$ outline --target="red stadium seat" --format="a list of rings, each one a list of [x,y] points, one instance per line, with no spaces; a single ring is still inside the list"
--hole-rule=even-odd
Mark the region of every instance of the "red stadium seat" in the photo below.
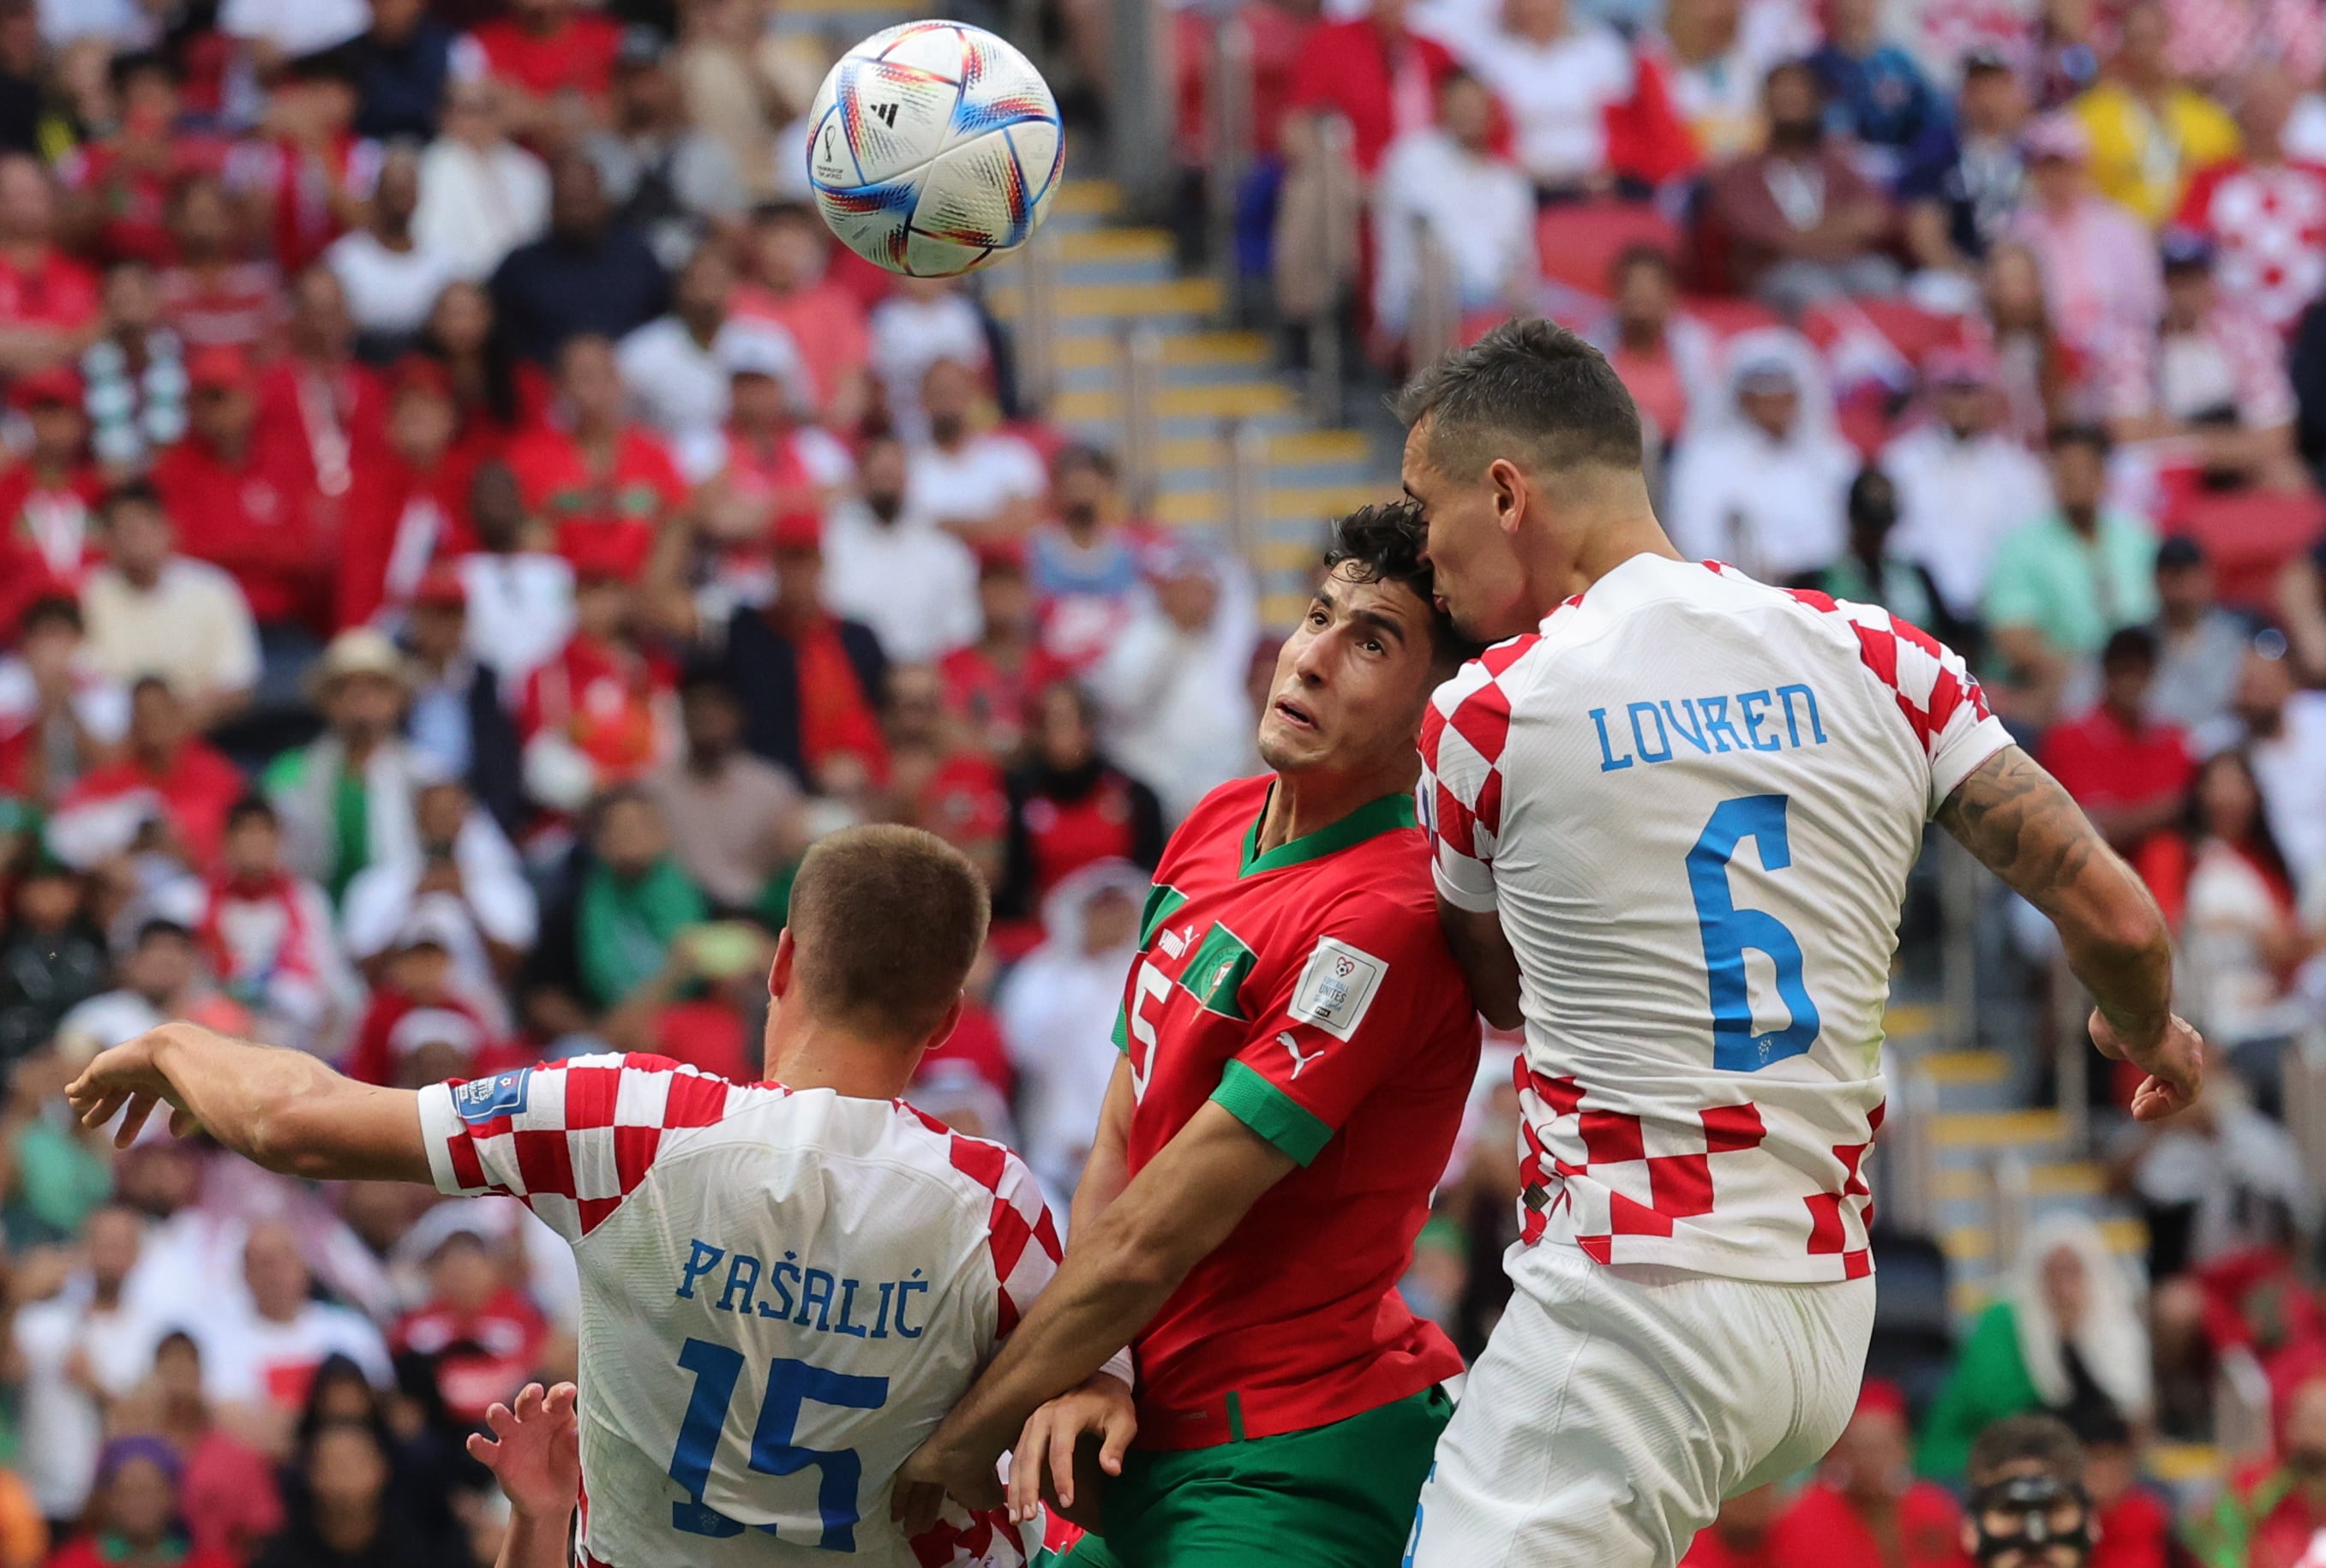
[[[1622,252],[1636,245],[1652,245],[1678,262],[1682,240],[1678,227],[1650,205],[1609,200],[1549,207],[1539,218],[1538,240],[1543,275],[1603,298],[1610,292],[1610,269]]]
[[[2272,606],[2275,580],[2286,561],[2315,542],[2326,519],[2326,506],[2317,496],[2266,491],[2224,493],[2196,491],[2168,515],[2167,532],[2188,534],[2201,543],[2216,570],[2221,598],[2234,604],[2265,609]]]

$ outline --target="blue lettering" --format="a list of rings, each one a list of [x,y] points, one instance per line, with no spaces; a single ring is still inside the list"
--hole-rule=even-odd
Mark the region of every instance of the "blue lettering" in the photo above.
[[[842,1293],[841,1302],[839,1322],[835,1328],[836,1332],[861,1338],[868,1337],[865,1326],[851,1323],[851,1313],[854,1294],[858,1287],[858,1282],[851,1276],[842,1281]]]
[[[748,1313],[753,1310],[755,1293],[760,1272],[760,1260],[748,1254],[737,1253],[730,1257],[729,1276],[717,1305],[719,1311],[734,1311],[731,1302],[740,1289],[743,1301],[741,1311]]]
[[[1627,710],[1635,749],[1640,759],[1651,764],[1669,761],[1672,754],[1670,740],[1664,732],[1661,714],[1656,704],[1651,702],[1633,702]],[[1659,751],[1651,751],[1639,722],[1642,710],[1650,717],[1657,728]]]
[[[1748,749],[1742,737],[1727,716],[1728,697],[1722,695],[1698,699],[1705,719],[1705,727],[1708,737],[1715,741],[1720,754]]]
[[[870,1337],[876,1340],[889,1338],[888,1325],[894,1286],[894,1282],[884,1281],[879,1284],[880,1302],[875,1326]]]
[[[793,1294],[785,1278],[787,1274],[795,1284],[801,1279],[801,1269],[791,1260],[796,1257],[795,1253],[786,1252],[785,1260],[775,1265],[768,1270],[768,1282],[774,1295],[773,1308],[768,1302],[760,1302],[756,1309],[759,1316],[774,1321],[781,1321],[787,1317],[794,1306]]]
[[[931,1287],[926,1281],[915,1278],[898,1283],[896,1318],[897,1333],[901,1337],[914,1340],[922,1336],[926,1329],[910,1327],[906,1321],[906,1310],[911,1294],[916,1292],[927,1293]]]
[[[810,1307],[818,1308],[815,1325],[821,1331],[829,1331],[829,1312],[832,1304],[834,1276],[823,1269],[811,1267],[805,1271],[805,1281],[797,1313],[792,1321],[797,1325],[805,1325],[809,1321]]]
[[[1660,705],[1670,729],[1684,738],[1702,754],[1710,750],[1704,737],[1694,700],[1684,699],[1680,705],[1689,714],[1689,725],[1682,726],[1670,701],[1666,700]]]
[[[1807,685],[1795,683],[1777,688],[1777,697],[1782,704],[1793,744],[1797,748],[1801,745],[1792,704],[1793,694],[1799,693],[1806,704],[1814,745],[1827,744],[1828,737],[1822,729],[1814,692]]]
[[[1764,743],[1759,736],[1758,728],[1763,714],[1754,710],[1752,704],[1757,699],[1764,710],[1772,700],[1770,692],[1766,689],[1739,694],[1736,700],[1739,712],[1744,719],[1746,733],[1752,737],[1753,749],[1759,751],[1777,751],[1783,747],[1773,734]]]
[[[675,1294],[678,1298],[693,1300],[694,1282],[713,1268],[725,1254],[723,1248],[712,1246],[699,1239],[692,1239],[690,1258],[684,1267],[684,1276]]]
[[[1590,716],[1596,727],[1602,756],[1600,772],[1615,771],[1633,765],[1634,759],[1628,755],[1619,761],[1613,756],[1605,721],[1605,710],[1602,708],[1590,710]]]

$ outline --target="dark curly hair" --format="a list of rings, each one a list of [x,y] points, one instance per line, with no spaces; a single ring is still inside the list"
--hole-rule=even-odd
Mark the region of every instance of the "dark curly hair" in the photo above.
[[[1326,574],[1338,572],[1362,583],[1394,582],[1406,588],[1430,608],[1434,647],[1437,659],[1450,666],[1476,654],[1480,646],[1459,636],[1448,615],[1436,604],[1433,570],[1426,556],[1427,526],[1419,506],[1410,499],[1363,506],[1346,514],[1334,524],[1332,542],[1323,558]]]

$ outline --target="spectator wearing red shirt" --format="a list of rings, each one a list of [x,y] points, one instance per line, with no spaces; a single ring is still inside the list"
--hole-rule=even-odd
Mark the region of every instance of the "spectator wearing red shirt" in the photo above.
[[[2273,1456],[2244,1469],[2220,1495],[2210,1517],[2203,1522],[2197,1540],[2205,1561],[2249,1568],[2297,1568],[2315,1536],[2326,1527],[2326,1377],[2314,1377],[2292,1389],[2279,1403],[2277,1440]]]
[[[280,348],[287,315],[281,274],[272,262],[251,256],[234,202],[219,179],[205,174],[179,185],[169,208],[176,261],[160,278],[162,321],[177,334],[189,352],[214,345],[269,352]]]
[[[1406,24],[1408,0],[1374,0],[1366,17],[1340,23],[1320,23],[1307,34],[1291,78],[1286,108],[1335,113],[1346,117],[1353,133],[1352,151],[1358,168],[1369,176],[1376,170],[1385,149],[1397,136],[1428,126],[1434,119],[1437,87],[1456,63],[1443,45],[1410,32]]]
[[[965,716],[948,710],[944,677],[935,665],[904,663],[890,670],[883,722],[891,761],[893,799],[899,820],[935,833],[968,855],[992,886],[1000,880],[1009,816],[1007,788],[1001,769],[978,741],[974,727]]]
[[[78,147],[58,164],[75,230],[86,237],[88,246],[108,262],[133,259],[161,266],[172,257],[168,209],[172,185],[193,173],[217,171],[226,151],[219,142],[193,133],[182,121],[175,67],[159,52],[116,56],[111,74],[122,105],[119,123],[111,135]]]
[[[580,6],[575,0],[513,0],[506,15],[480,23],[454,50],[454,66],[465,74],[486,73],[513,89],[509,109],[512,129],[529,138],[548,128],[552,116],[569,121],[574,106],[563,100],[578,96],[589,118],[595,119],[610,88],[622,36],[620,24],[600,10]]]
[[[125,754],[115,761],[89,771],[68,792],[48,826],[49,840],[60,858],[78,866],[92,865],[128,848],[143,822],[157,820],[165,830],[164,840],[190,869],[204,870],[215,861],[222,846],[227,816],[248,787],[241,774],[219,752],[193,735],[184,704],[162,678],[148,676],[134,685]]]
[[[452,951],[465,916],[443,906],[443,895],[422,895],[382,964],[369,1006],[358,1025],[342,1070],[357,1081],[386,1087],[415,1088],[452,1078],[471,1079],[522,1064],[496,1042],[485,1020],[456,991]]]
[[[84,1534],[70,1541],[48,1559],[47,1568],[145,1568],[167,1563],[172,1568],[233,1568],[235,1560],[214,1548],[197,1547],[189,1539],[181,1522],[181,1492],[185,1478],[185,1464],[166,1439],[154,1435],[130,1435],[109,1441],[98,1455],[96,1483]]]
[[[38,162],[20,154],[0,155],[0,374],[19,375],[63,364],[93,339],[98,325],[99,302],[97,280],[83,265],[65,256],[55,245],[56,197],[48,174]]]
[[[334,628],[342,629],[371,620],[382,612],[399,617],[433,563],[451,561],[477,548],[466,512],[474,464],[452,446],[457,420],[449,376],[437,362],[414,357],[395,367],[384,443],[373,456],[358,459],[339,558]]]
[[[241,585],[264,638],[304,636],[309,641],[321,602],[323,551],[305,459],[284,441],[261,440],[256,378],[247,358],[237,349],[215,348],[195,353],[189,362],[191,428],[188,437],[159,456],[151,476],[186,554],[224,567]]]
[[[2145,627],[2126,627],[2112,635],[2102,653],[2103,696],[2084,717],[2054,726],[2044,737],[2039,756],[2121,854],[2135,855],[2151,835],[2172,825],[2182,815],[2196,767],[2181,730],[2146,718],[2146,699],[2154,676],[2158,654],[2154,634]]]
[[[1036,700],[1028,761],[1008,776],[1010,817],[1004,877],[994,900],[997,914],[1009,919],[1031,920],[1050,891],[1065,875],[1097,859],[1120,858],[1150,869],[1159,857],[1166,834],[1159,803],[1151,789],[1121,771],[1099,750],[1096,708],[1079,686],[1063,680],[1044,689]]]
[[[756,922],[738,920],[695,925],[681,931],[668,945],[662,969],[626,994],[600,1023],[599,1032],[613,1049],[667,1057],[736,1083],[758,1081],[768,997],[766,978],[773,959],[775,942]]]
[[[356,333],[343,287],[335,274],[320,263],[299,274],[293,283],[288,355],[265,371],[258,383],[259,426],[265,436],[297,455],[302,480],[324,508],[320,521],[327,536],[336,533],[349,502],[358,465],[375,459],[385,437],[386,391],[379,374],[354,357]]]
[[[816,392],[818,422],[835,430],[854,426],[870,400],[870,339],[862,305],[853,294],[827,277],[832,236],[814,209],[802,202],[781,202],[760,208],[756,215],[749,253],[751,276],[732,297],[731,309],[738,316],[764,318],[783,326],[796,345]]]
[[[240,143],[228,153],[225,167],[228,183],[249,201],[259,218],[274,260],[284,275],[294,275],[318,262],[334,239],[364,221],[364,196],[377,176],[380,148],[352,133],[360,96],[351,59],[341,51],[330,51],[297,60],[268,96],[263,139]]]
[[[939,664],[948,711],[964,720],[991,756],[1015,756],[1028,730],[1035,695],[1053,682],[1071,676],[1072,667],[1046,650],[1040,639],[1037,602],[1028,574],[1024,546],[1013,543],[993,542],[980,552],[979,600],[982,630],[977,642],[946,654]]]
[[[2290,337],[2303,311],[2326,285],[2326,168],[2287,157],[2281,137],[2302,88],[2283,67],[2264,64],[2245,79],[2237,107],[2243,144],[2238,155],[2199,172],[2185,194],[2176,221],[2210,239],[2216,250],[2215,279],[2224,293],[2277,332]]]
[[[462,459],[471,466],[504,458],[511,441],[544,422],[553,394],[549,377],[540,366],[517,357],[497,330],[497,312],[488,292],[479,283],[461,280],[447,286],[439,296],[423,329],[417,351],[444,366],[457,413],[457,442]]]
[[[1878,1563],[1895,1568],[1969,1568],[1961,1542],[1961,1514],[1950,1494],[1933,1482],[1913,1480],[1904,1400],[1894,1386],[1871,1379],[1863,1387],[1856,1412],[1814,1480],[1789,1507],[1771,1531],[1772,1554],[1782,1563],[1850,1568]]]
[[[2112,1412],[2089,1424],[2083,1434],[2086,1461],[2084,1478],[2098,1535],[2086,1568],[2177,1568],[2185,1561],[2175,1536],[2175,1523],[2168,1501],[2140,1480],[2137,1448],[2130,1427]]]
[[[0,626],[10,626],[21,608],[44,592],[77,593],[84,574],[100,558],[93,526],[95,508],[103,492],[102,481],[88,459],[81,379],[70,366],[60,366],[19,378],[10,388],[10,402],[27,418],[33,442],[21,459],[0,470]]]
[[[430,1295],[420,1306],[399,1319],[390,1335],[391,1348],[398,1353],[409,1351],[431,1360],[435,1385],[449,1415],[460,1424],[479,1425],[493,1403],[508,1399],[535,1372],[549,1330],[539,1310],[511,1282],[511,1269],[473,1218],[448,1222],[425,1260]]]
[[[1781,1508],[1774,1484],[1754,1489],[1725,1501],[1713,1523],[1699,1532],[1681,1560],[1680,1568],[1790,1568],[1776,1554],[1772,1530]]]
[[[557,812],[576,812],[604,789],[638,781],[678,753],[675,673],[666,660],[641,649],[637,628],[638,592],[634,584],[644,570],[644,549],[625,548],[625,535],[600,530],[575,558],[574,631],[562,651],[526,679],[518,719],[527,793],[541,804]]]
[[[657,533],[678,514],[687,500],[687,489],[670,455],[658,441],[626,418],[625,393],[612,344],[603,337],[587,334],[570,339],[558,356],[557,418],[511,442],[507,460],[516,478],[527,509],[555,529],[560,552],[574,560],[623,558],[643,563]],[[617,541],[603,549],[588,542],[586,535],[610,530]]]

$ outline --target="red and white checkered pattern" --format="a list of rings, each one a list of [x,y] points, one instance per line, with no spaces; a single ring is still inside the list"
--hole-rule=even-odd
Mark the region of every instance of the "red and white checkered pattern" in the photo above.
[[[1051,1215],[1028,1168],[1015,1154],[1000,1145],[951,1132],[916,1110],[929,1126],[947,1132],[951,1164],[994,1194],[987,1227],[990,1253],[998,1284],[998,1336],[1006,1337],[1055,1275],[1062,1257],[1062,1246]]]
[[[2166,56],[2177,73],[2202,83],[2220,82],[2260,63],[2276,63],[2303,83],[2313,81],[2326,62],[2326,15],[2314,0],[2165,0],[2171,25]]]
[[[1881,1118],[1878,1055],[1899,905],[1929,818],[1972,770],[2010,742],[1962,660],[1919,628],[1876,608],[1770,588],[1726,565],[1637,557],[1547,617],[1538,633],[1499,645],[1438,690],[1422,725],[1420,802],[1432,832],[1439,892],[1449,904],[1495,914],[1526,978],[1526,1050],[1520,1064],[1523,1239],[1568,1242],[1603,1262],[1670,1265],[1741,1278],[1803,1282],[1855,1278],[1870,1271],[1864,1161]],[[1757,1057],[1724,1050],[1715,1008],[1714,967],[1742,984]],[[1750,830],[1715,836],[1716,819]]]
[[[2208,236],[2217,246],[2213,277],[2222,298],[2236,301],[2280,336],[2290,334],[2303,311],[2326,284],[2326,168],[2292,162],[2264,165],[2232,160],[2200,173],[2192,181],[2179,216],[2180,224]]]

